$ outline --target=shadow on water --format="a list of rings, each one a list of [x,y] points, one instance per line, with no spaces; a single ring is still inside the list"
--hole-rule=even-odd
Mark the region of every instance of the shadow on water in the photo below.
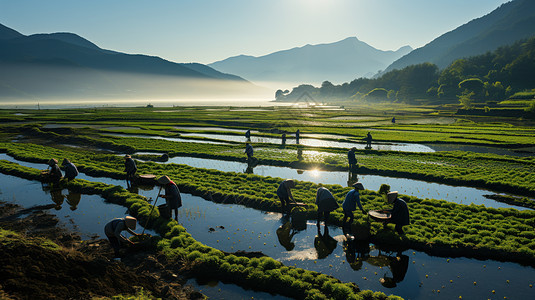
[[[361,288],[398,295],[408,299],[452,299],[461,296],[466,299],[484,299],[496,297],[514,299],[535,299],[535,290],[529,287],[535,277],[535,269],[517,264],[490,260],[482,261],[476,259],[435,257],[414,250],[392,251],[364,242],[356,242],[348,239],[342,229],[334,226],[322,227],[325,231],[319,232],[315,222],[308,221],[300,226],[294,226],[292,218],[278,213],[269,213],[237,205],[214,203],[189,194],[182,194],[183,206],[179,210],[179,221],[195,239],[207,245],[227,252],[244,251],[259,251],[284,263],[334,276],[343,281],[357,283]],[[43,190],[41,183],[0,174],[2,200],[28,207],[52,203],[49,212],[56,215],[63,224],[80,232],[84,236],[103,235],[103,226],[108,220],[126,215],[124,207],[106,203],[98,196],[83,195],[73,211],[66,200],[60,204],[61,208],[56,211],[57,204],[50,193]],[[202,286],[203,290],[211,290],[216,298],[218,293],[225,294],[228,287],[220,283],[214,288]],[[242,296],[240,289],[232,286],[230,293],[237,293]],[[62,190],[63,200],[69,194],[69,190]],[[254,292],[245,291],[246,295],[256,297]],[[258,297],[269,297],[269,294],[262,294]],[[157,193],[154,189],[146,193]]]
[[[440,199],[461,204],[471,204],[482,205],[495,208],[514,208],[520,210],[527,210],[528,208],[506,204],[484,197],[487,195],[496,193],[486,190],[474,188],[441,184],[402,178],[398,178],[372,175],[361,175],[354,173],[338,171],[304,170],[297,170],[292,168],[260,165],[251,166],[246,163],[199,158],[185,157],[172,157],[166,163],[183,164],[198,168],[214,169],[226,172],[253,173],[258,175],[285,178],[291,178],[302,181],[326,184],[338,184],[344,186],[348,186],[358,180],[363,183],[365,189],[378,191],[382,184],[389,184],[392,190],[397,190],[402,194],[414,196],[420,198]],[[77,178],[117,185],[128,188],[125,180],[120,180],[103,177],[94,177],[81,173]],[[46,169],[46,165],[20,161],[4,153],[0,153],[0,159],[11,161],[21,165],[38,169]],[[134,187],[135,192],[148,198],[156,198],[156,192]]]
[[[105,237],[104,232],[104,226],[110,220],[127,215],[127,209],[121,206],[105,202],[102,197],[95,195],[88,195],[75,193],[66,189],[59,189],[42,184],[36,181],[32,181],[4,174],[0,174],[0,199],[3,201],[17,204],[25,208],[37,207],[46,205],[48,213],[56,216],[62,225],[69,229],[80,233],[82,239],[90,239],[98,236]]]
[[[499,208],[513,208],[521,210],[529,209],[523,207],[510,205],[486,198],[484,195],[497,194],[491,191],[474,188],[458,186],[453,186],[410,179],[389,177],[374,175],[364,175],[343,171],[302,170],[298,170],[286,167],[259,165],[255,166],[254,170],[248,170],[247,163],[200,158],[184,157],[174,157],[169,159],[166,163],[183,164],[198,168],[214,169],[226,172],[253,172],[258,175],[285,178],[290,178],[302,181],[308,181],[316,183],[329,184],[338,184],[344,186],[348,186],[358,180],[363,183],[364,187],[369,190],[379,190],[381,184],[389,184],[392,190],[396,190],[403,194],[414,196],[420,198],[440,199],[461,204],[469,204],[473,203],[477,205],[483,204],[488,207]]]
[[[304,228],[295,228],[290,218],[286,215],[264,212],[236,205],[214,203],[192,195],[183,194],[183,206],[180,210],[179,221],[195,239],[207,245],[227,252],[244,251],[259,251],[286,264],[335,276],[343,281],[356,282],[361,289],[379,290],[386,293],[399,295],[407,299],[457,299],[460,295],[465,299],[485,299],[494,297],[514,299],[532,299],[535,295],[535,290],[529,287],[535,277],[535,269],[514,263],[507,263],[489,260],[481,261],[476,259],[435,257],[418,251],[382,249],[376,245],[365,242],[348,239],[341,228],[329,226],[326,233],[323,227],[319,233],[315,222],[309,221]]]

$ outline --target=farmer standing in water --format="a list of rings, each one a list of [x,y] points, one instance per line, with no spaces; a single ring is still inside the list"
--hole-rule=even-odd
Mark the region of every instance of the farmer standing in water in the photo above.
[[[182,202],[180,192],[177,185],[172,181],[171,181],[169,177],[164,175],[158,179],[158,183],[165,187],[165,195],[160,194],[159,196],[165,198],[168,206],[174,212],[175,216],[175,220],[179,221],[178,220],[178,208],[182,206]]]

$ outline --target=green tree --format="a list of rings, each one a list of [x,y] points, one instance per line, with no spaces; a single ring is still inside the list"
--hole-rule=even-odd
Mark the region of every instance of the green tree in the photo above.
[[[463,93],[462,95],[458,96],[459,101],[463,109],[472,109],[473,107],[473,101],[472,96],[475,94],[472,92],[468,92],[470,93]]]

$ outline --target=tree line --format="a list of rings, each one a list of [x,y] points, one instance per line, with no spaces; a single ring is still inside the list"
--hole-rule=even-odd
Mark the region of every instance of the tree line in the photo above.
[[[535,36],[481,55],[456,60],[442,71],[435,64],[425,63],[409,66],[399,70],[394,70],[375,78],[360,78],[339,85],[335,85],[328,81],[324,81],[320,87],[305,84],[295,87],[290,91],[277,90],[275,96],[278,101],[298,101],[305,93],[317,100],[323,101],[336,100],[349,100],[375,102],[399,102],[411,104],[440,102],[445,103],[456,103],[460,101],[463,106],[468,107],[474,102],[497,102],[507,99],[516,93],[535,89]],[[529,99],[533,99],[533,93],[527,93]]]

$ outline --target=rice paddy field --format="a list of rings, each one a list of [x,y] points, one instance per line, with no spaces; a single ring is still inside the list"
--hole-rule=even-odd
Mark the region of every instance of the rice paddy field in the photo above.
[[[50,205],[49,211],[71,230],[79,232],[83,239],[103,235],[102,227],[108,219],[131,214],[154,236],[153,248],[171,261],[179,261],[189,267],[189,283],[211,298],[380,299],[533,299],[535,295],[535,128],[529,121],[506,119],[464,118],[427,108],[397,112],[366,112],[349,109],[276,107],[257,108],[207,107],[175,107],[171,108],[112,108],[37,110],[0,110],[0,200],[26,207]],[[365,185],[360,197],[365,211],[391,208],[380,190],[386,187],[399,192],[409,207],[411,222],[400,236],[391,224],[384,226],[358,211],[350,228],[342,226],[343,213],[341,207],[330,214],[325,226],[317,227],[316,189],[321,186],[328,188],[340,205],[356,180]],[[177,221],[163,218],[151,207],[160,187],[156,185],[129,185],[125,179],[123,156],[128,153],[136,160],[138,174],[167,175],[179,186],[183,201]],[[52,191],[42,184],[40,173],[50,158],[69,158],[78,168],[80,175],[72,181],[61,180],[61,189]],[[293,196],[304,206],[289,213],[282,212],[276,191],[281,181],[288,178],[296,180]],[[248,165],[245,154],[245,141],[252,144],[257,163]],[[356,147],[357,166],[351,172],[348,168],[347,151]],[[364,139],[368,132],[374,137],[370,148]],[[249,139],[244,136],[247,129],[252,133]]]

